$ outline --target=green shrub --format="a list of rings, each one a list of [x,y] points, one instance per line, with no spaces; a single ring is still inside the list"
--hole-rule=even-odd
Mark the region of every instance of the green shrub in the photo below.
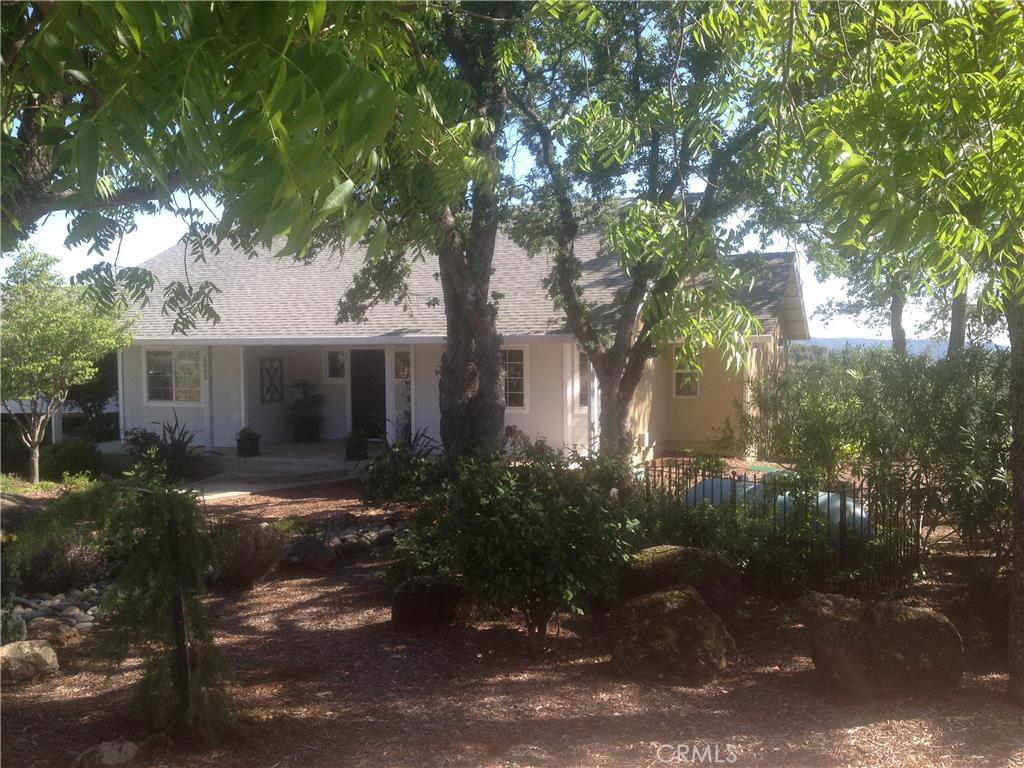
[[[25,593],[47,592],[53,594],[84,586],[103,579],[111,569],[108,554],[95,537],[79,531],[73,531],[67,534],[57,537],[43,546],[31,557],[20,562],[16,574],[19,581],[19,589]]]
[[[455,532],[450,510],[450,488],[445,489],[423,500],[412,515],[406,528],[395,538],[394,547],[395,559],[388,569],[388,581],[394,586],[411,577],[422,575],[453,577],[458,575],[458,564],[456,559]]]
[[[621,476],[621,465],[573,456],[568,459],[550,449],[534,448],[520,455],[464,463],[454,492],[453,521],[456,561],[466,586],[490,607],[503,612],[519,611],[525,619],[531,652],[537,653],[542,647],[548,623],[556,610],[582,612],[594,602],[613,598],[619,568],[635,547],[636,522],[628,517],[622,497],[625,490],[607,483]]]
[[[76,475],[87,473],[96,476],[102,472],[102,456],[93,443],[87,440],[71,438],[63,441],[45,446],[40,449],[40,477],[47,480],[60,481],[65,474]]]
[[[219,586],[235,589],[250,589],[275,570],[287,547],[285,537],[271,525],[245,521],[233,521],[216,526],[212,535],[214,553],[213,582]]]
[[[504,614],[518,612],[524,617],[532,653],[541,650],[550,618],[558,609],[579,612],[614,597],[619,568],[637,546],[637,523],[627,514],[633,499],[639,496],[640,485],[626,462],[561,454],[543,446],[523,446],[511,456],[500,455],[463,463],[457,483],[446,482],[441,491],[420,504],[406,531],[395,540],[396,561],[389,573],[394,582],[419,574],[458,577],[483,607]]]
[[[26,639],[27,629],[26,623],[22,617],[5,608],[0,613],[0,645],[20,641]]]
[[[229,723],[225,684],[226,664],[213,643],[212,631],[200,595],[214,555],[202,512],[194,495],[164,486],[159,476],[142,472],[128,479],[97,484],[83,492],[68,493],[51,503],[46,512],[20,530],[11,555],[18,562],[26,562],[51,543],[73,534],[103,541],[120,563],[102,604],[106,619],[97,643],[97,655],[115,665],[136,654],[142,658],[144,672],[134,701],[160,732],[179,725],[211,740],[222,733]],[[187,680],[187,686],[178,687],[181,679]]]
[[[388,446],[371,461],[365,473],[363,481],[364,501],[369,504],[386,504],[392,502],[410,502],[422,499],[440,491],[447,476],[447,471],[443,458],[439,452],[437,443],[421,429],[414,434],[409,442],[398,442]]]
[[[160,427],[159,433],[141,428],[134,428],[126,431],[124,443],[127,453],[134,458],[136,468],[147,474],[155,474],[161,476],[166,483],[177,483],[187,478],[198,448],[193,443],[198,434],[198,430],[193,430],[179,420],[176,411],[172,409],[173,419],[154,424]]]
[[[1009,356],[1007,351],[972,348],[946,359],[901,355],[883,350],[862,350],[812,357],[758,378],[749,395],[754,407],[738,414],[738,427],[730,432],[745,439],[732,447],[741,452],[756,450],[761,457],[795,465],[829,486],[845,474],[860,475],[875,494],[876,507],[896,509],[909,499],[922,521],[926,540],[938,527],[951,526],[969,550],[992,554],[995,575],[1009,559],[1011,521],[1009,455],[1011,436],[1007,409],[1009,401]]]

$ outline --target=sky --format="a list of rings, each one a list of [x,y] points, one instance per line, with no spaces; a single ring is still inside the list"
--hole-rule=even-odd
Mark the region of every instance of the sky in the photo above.
[[[138,217],[136,230],[122,238],[119,253],[116,245],[106,254],[90,253],[88,244],[68,249],[63,243],[67,235],[67,221],[63,214],[54,214],[41,224],[30,240],[33,245],[59,259],[61,272],[68,278],[100,261],[117,260],[120,266],[135,266],[175,245],[186,231],[186,225],[171,212],[162,212],[155,215],[142,215]],[[888,330],[868,327],[854,318],[837,318],[827,324],[814,314],[815,309],[831,297],[841,296],[846,283],[838,279],[818,281],[806,261],[800,257],[799,266],[811,336],[829,338],[853,337],[858,338],[888,338]],[[913,328],[923,316],[921,308],[909,307],[904,321],[909,336],[913,336]],[[773,249],[790,250],[789,246],[783,239],[772,244]]]

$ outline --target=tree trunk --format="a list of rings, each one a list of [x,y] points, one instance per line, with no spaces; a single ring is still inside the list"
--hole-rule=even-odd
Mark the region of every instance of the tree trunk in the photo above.
[[[493,163],[495,171],[491,180],[478,180],[473,183],[468,231],[463,234],[451,209],[446,207],[436,218],[442,237],[438,251],[440,280],[445,303],[447,338],[440,369],[439,403],[441,416],[440,430],[450,475],[455,477],[462,460],[470,455],[485,455],[499,449],[503,442],[505,404],[499,336],[496,325],[497,309],[491,300],[490,285],[495,243],[499,226],[498,198],[495,191],[500,168],[499,142],[506,124],[508,95],[494,67],[496,47],[502,35],[492,22],[463,23],[450,18],[444,34],[451,54],[466,81],[472,84],[478,116],[491,120],[492,130],[476,139],[475,148]],[[486,11],[495,17],[508,18],[523,12],[521,6],[513,3],[496,3]]]
[[[447,339],[441,362],[439,392],[441,436],[450,473],[454,476],[461,461],[472,454],[484,455],[501,447],[504,427],[504,395],[499,337],[496,327],[496,308],[487,300],[491,259],[494,242],[492,237],[489,253],[464,248],[453,228],[440,249],[439,261],[447,324]],[[482,286],[473,279],[468,264],[488,264],[481,277]],[[477,244],[477,248],[486,250],[486,242]]]
[[[949,336],[947,352],[947,358],[951,357],[964,349],[966,337],[967,307],[968,298],[966,290],[953,297],[951,304],[951,312]]]
[[[1011,362],[1010,397],[1012,432],[1012,440],[1010,452],[1010,472],[1012,479],[1012,526],[1009,643],[1008,653],[1009,669],[1009,697],[1017,704],[1024,706],[1024,303],[1013,303],[1015,299],[1007,296],[1006,315],[1010,340]]]
[[[599,449],[602,454],[625,453],[631,449],[631,436],[628,430],[628,419],[629,397],[625,397],[621,385],[621,371],[612,371],[603,376],[600,372],[595,371],[599,382],[600,405],[599,418]]]
[[[903,317],[906,301],[905,295],[901,292],[896,291],[892,296],[890,306],[890,324],[892,339],[892,347],[893,351],[899,354],[906,354],[907,348],[907,343],[905,330],[903,326]]]
[[[29,470],[29,482],[34,484],[40,481],[39,463],[40,451],[40,447],[38,441],[29,446],[30,453]]]

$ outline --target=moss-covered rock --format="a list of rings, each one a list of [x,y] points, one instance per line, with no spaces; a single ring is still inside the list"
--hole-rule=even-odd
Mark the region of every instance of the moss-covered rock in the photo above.
[[[464,590],[458,582],[448,578],[420,575],[405,580],[396,588],[392,602],[391,621],[394,627],[400,629],[412,629],[432,624],[452,623],[456,618],[458,607],[464,595]]]
[[[619,594],[622,599],[627,599],[679,586],[693,586],[710,608],[723,619],[730,622],[735,619],[742,595],[742,573],[737,566],[720,554],[699,548],[669,545],[662,545],[641,550],[624,566],[620,575]]]
[[[703,684],[727,666],[728,658],[734,651],[734,644],[721,619],[712,611],[693,587],[683,586],[678,588],[632,598],[619,605],[611,615],[609,624],[613,661],[618,668],[632,677],[674,684]]]
[[[960,681],[964,664],[962,641],[957,629],[947,617],[933,610],[911,607],[888,601],[864,601],[846,597],[812,592],[801,599],[800,606],[815,667],[834,685],[848,694],[862,698],[894,694],[940,692],[955,688]]]

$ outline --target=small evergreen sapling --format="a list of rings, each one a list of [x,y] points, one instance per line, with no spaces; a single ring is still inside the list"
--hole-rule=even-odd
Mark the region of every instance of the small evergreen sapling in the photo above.
[[[158,731],[177,729],[214,741],[231,724],[225,685],[229,669],[215,645],[207,614],[199,598],[213,553],[203,514],[194,496],[163,485],[159,471],[140,471],[129,479],[97,484],[83,492],[66,494],[57,500],[18,537],[14,556],[22,561],[54,539],[74,531],[93,533],[106,544],[121,566],[102,603],[103,621],[96,655],[117,666],[133,653],[143,658],[144,675],[136,694],[136,705]]]

